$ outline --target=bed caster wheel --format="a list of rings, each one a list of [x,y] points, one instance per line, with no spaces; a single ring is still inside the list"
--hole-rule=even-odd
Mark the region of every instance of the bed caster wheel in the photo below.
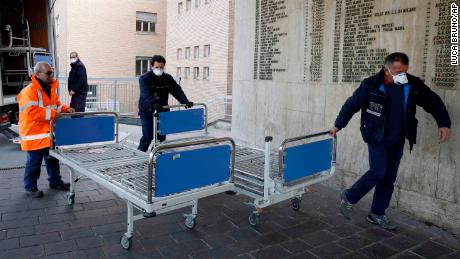
[[[75,198],[75,194],[73,193],[68,193],[67,196],[67,204],[70,206],[74,204]]]
[[[194,228],[196,225],[196,218],[193,216],[187,216],[184,223],[185,223],[185,226],[189,229],[194,229]]]
[[[292,209],[295,211],[299,211],[300,207],[301,200],[299,198],[295,198],[291,200]]]
[[[249,224],[253,227],[256,227],[259,223],[259,214],[255,212],[254,212],[250,214],[248,220],[249,220]]]
[[[129,250],[131,246],[132,241],[132,237],[128,237],[125,235],[124,234],[121,238],[120,243],[123,248],[127,250]]]
[[[156,217],[156,212],[152,212],[150,213],[146,212],[142,212],[144,213],[142,214],[144,218],[149,218]]]

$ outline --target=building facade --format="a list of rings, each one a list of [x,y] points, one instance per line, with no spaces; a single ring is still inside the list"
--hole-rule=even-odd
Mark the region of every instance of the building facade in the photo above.
[[[76,50],[86,66],[89,77],[136,77],[149,69],[148,61],[154,53],[165,55],[166,25],[166,0],[138,0],[134,1],[102,0],[95,1],[89,0],[69,1],[57,0],[54,5],[57,44],[57,58],[60,77],[66,77],[70,71],[69,58],[69,53]]]
[[[167,27],[166,44],[167,72],[180,79],[182,86],[190,99],[196,102],[203,102],[221,96],[231,95],[232,81],[233,43],[234,0],[168,0],[167,5]]]

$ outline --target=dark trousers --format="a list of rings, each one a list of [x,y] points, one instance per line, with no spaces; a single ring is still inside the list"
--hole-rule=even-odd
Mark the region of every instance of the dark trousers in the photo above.
[[[149,146],[153,139],[153,114],[141,114],[140,116],[142,127],[142,136],[139,143],[138,150],[145,152],[147,151]],[[161,135],[157,134],[157,137],[160,142],[164,141],[167,138],[163,135]]]
[[[24,188],[28,191],[32,191],[37,189],[37,181],[40,177],[42,161],[45,160],[46,167],[48,175],[49,184],[52,186],[58,185],[62,182],[60,173],[59,162],[56,158],[49,156],[49,148],[41,149],[40,150],[30,151],[27,152],[27,158],[24,176]]]
[[[85,112],[86,101],[87,93],[83,93],[79,94],[74,94],[71,98],[71,100],[70,107],[75,109],[76,112]]]
[[[351,188],[346,191],[347,199],[353,204],[355,204],[373,188],[375,188],[371,210],[371,213],[378,215],[384,215],[386,210],[389,206],[394,188],[394,183],[396,179],[399,166],[403,153],[404,145],[399,145],[388,147],[384,145],[375,146],[371,145],[368,145],[370,170],[365,173]]]

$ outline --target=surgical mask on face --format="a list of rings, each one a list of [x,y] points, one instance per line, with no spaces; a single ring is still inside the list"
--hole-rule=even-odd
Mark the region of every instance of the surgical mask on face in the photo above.
[[[158,69],[154,68],[152,70],[155,75],[157,76],[161,76],[163,74],[163,70],[162,69]]]
[[[77,62],[78,60],[78,58],[70,58],[71,65],[72,64],[73,64]]]
[[[393,75],[390,70],[388,70],[393,79],[394,84],[400,85],[407,84],[408,82],[408,81],[406,73],[403,72],[396,75]]]

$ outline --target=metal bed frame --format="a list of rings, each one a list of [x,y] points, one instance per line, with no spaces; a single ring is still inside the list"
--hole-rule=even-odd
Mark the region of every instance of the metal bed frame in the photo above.
[[[287,139],[283,141],[276,152],[271,151],[271,143],[273,139],[271,136],[265,138],[265,150],[247,147],[237,146],[236,153],[235,176],[235,184],[236,192],[246,195],[254,199],[252,206],[256,209],[250,213],[248,218],[250,225],[254,227],[258,225],[260,216],[264,208],[283,201],[291,199],[292,208],[296,211],[299,211],[302,195],[308,190],[308,186],[321,182],[330,178],[334,175],[336,162],[336,137],[331,138],[332,143],[330,167],[326,170],[317,172],[313,174],[304,176],[292,181],[285,180],[286,158],[286,150],[291,147],[301,147],[309,144],[309,140],[320,137],[328,136],[329,132],[325,131],[319,133]]]
[[[292,208],[296,211],[300,210],[301,199],[308,186],[324,181],[332,177],[335,173],[336,155],[336,137],[330,138],[332,147],[330,151],[330,157],[328,170],[321,171],[299,178],[294,181],[285,179],[286,158],[286,150],[293,147],[304,147],[308,144],[310,140],[322,137],[329,136],[329,132],[325,131],[309,135],[286,139],[282,142],[277,151],[271,151],[271,144],[273,138],[269,136],[265,138],[265,148],[261,149],[240,145],[236,146],[234,183],[235,187],[234,192],[242,194],[254,199],[252,205],[254,209],[249,216],[249,224],[254,227],[258,225],[260,216],[264,208],[286,200],[291,200]],[[201,104],[205,109],[205,135],[193,138],[194,140],[206,138],[208,133],[207,128],[207,110],[206,105]],[[155,115],[154,122],[156,126],[161,122]],[[178,105],[163,108],[179,108],[184,107],[184,105]]]
[[[129,249],[133,235],[134,221],[147,217],[151,217],[181,208],[191,206],[191,214],[185,214],[185,226],[190,229],[195,228],[198,209],[198,199],[224,192],[234,190],[233,180],[235,160],[235,142],[230,138],[213,138],[190,141],[182,141],[177,143],[156,145],[148,154],[128,147],[118,142],[118,114],[113,112],[87,112],[82,113],[63,114],[63,116],[113,115],[115,119],[115,126],[114,141],[107,143],[91,143],[82,145],[60,146],[52,146],[49,154],[70,168],[70,189],[67,197],[69,206],[73,204],[75,196],[74,185],[81,178],[75,178],[76,171],[115,193],[127,202],[127,231],[121,238],[120,242],[123,248]],[[155,192],[159,189],[157,185],[156,171],[161,157],[170,154],[173,161],[184,152],[198,152],[206,149],[223,147],[228,146],[230,151],[227,172],[222,173],[228,174],[228,179],[218,182],[189,189],[155,198]],[[56,141],[54,123],[51,121],[51,142]],[[139,215],[134,215],[134,207],[143,212]]]

